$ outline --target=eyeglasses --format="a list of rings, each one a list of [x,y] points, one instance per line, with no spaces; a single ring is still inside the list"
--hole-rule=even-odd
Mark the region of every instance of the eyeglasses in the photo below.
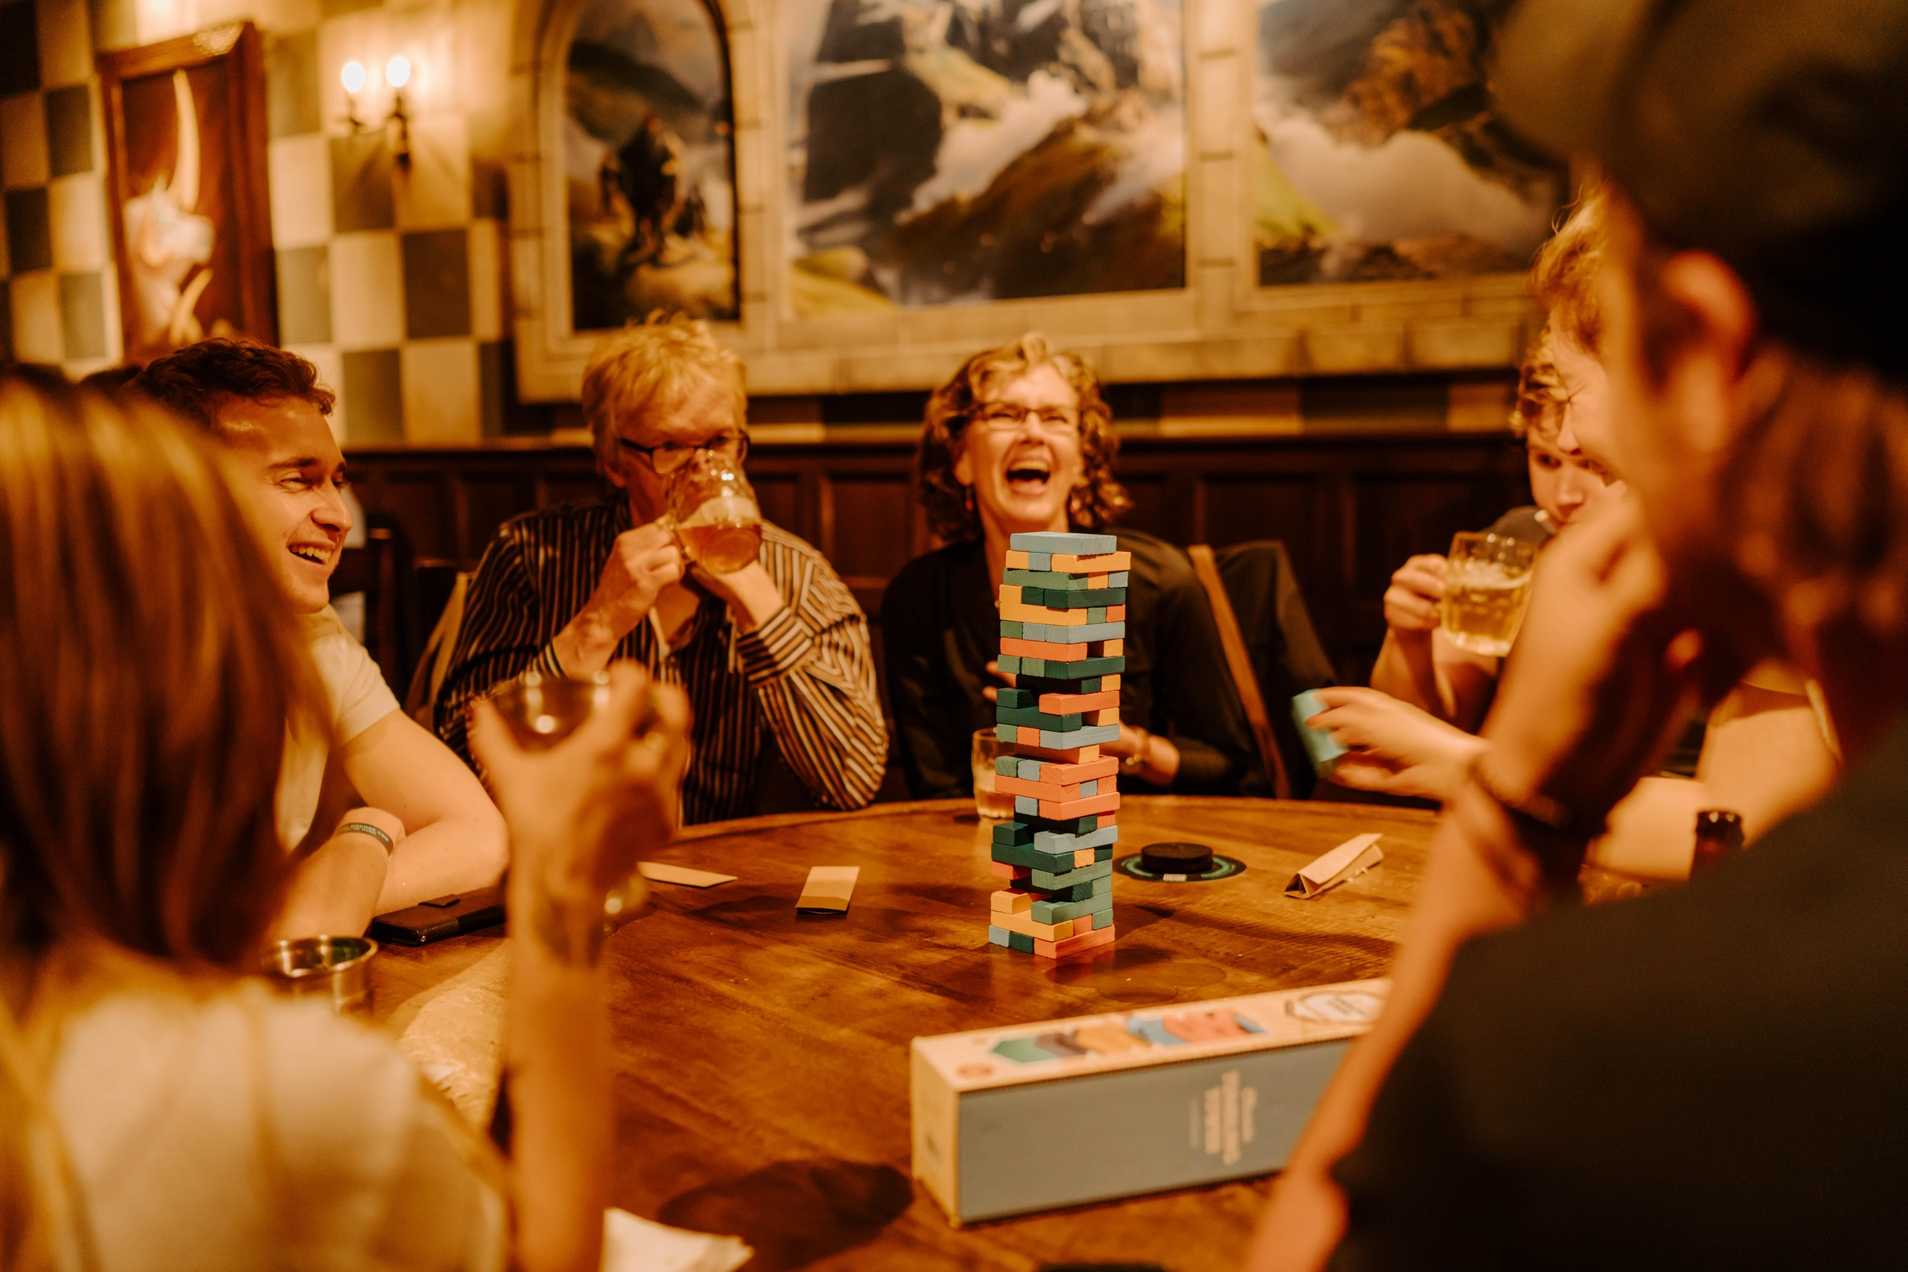
[[[979,407],[970,418],[973,425],[993,433],[1005,433],[1019,429],[1025,421],[1032,420],[1037,430],[1046,434],[1063,436],[1076,432],[1079,426],[1078,416],[1071,410],[1049,407],[1024,407],[1002,403],[996,403]]]
[[[749,449],[749,439],[746,433],[719,435],[695,446],[667,443],[655,446],[644,446],[618,434],[613,440],[625,452],[642,459],[659,475],[668,475],[686,466],[698,454],[727,458],[738,464],[745,460]]]

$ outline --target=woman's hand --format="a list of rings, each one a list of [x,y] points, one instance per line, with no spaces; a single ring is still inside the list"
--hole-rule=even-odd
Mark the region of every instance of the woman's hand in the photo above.
[[[510,830],[514,869],[554,893],[602,896],[632,875],[642,854],[667,842],[677,825],[680,781],[687,762],[689,711],[686,697],[673,687],[654,684],[631,663],[610,666],[609,700],[559,744],[542,750],[520,747],[495,707],[485,700],[474,704],[471,734],[472,747],[490,776],[493,794]]]
[[[1472,760],[1487,744],[1418,708],[1371,688],[1333,687],[1315,691],[1326,709],[1306,721],[1308,726],[1324,730],[1350,751],[1335,764],[1330,780],[1346,787],[1442,801],[1454,791]]]
[[[1447,560],[1443,555],[1427,554],[1412,557],[1394,573],[1383,599],[1384,616],[1390,629],[1405,638],[1427,639],[1440,625],[1439,607],[1444,596]]]

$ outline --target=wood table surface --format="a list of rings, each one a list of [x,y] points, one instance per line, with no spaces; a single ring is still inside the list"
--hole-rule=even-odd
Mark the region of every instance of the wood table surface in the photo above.
[[[652,884],[650,909],[607,943],[616,1067],[616,1204],[648,1219],[745,1238],[758,1252],[750,1268],[1033,1269],[1052,1262],[1142,1261],[1178,1270],[1235,1267],[1268,1191],[1266,1179],[1181,1191],[954,1229],[909,1173],[909,1042],[913,1037],[1382,975],[1402,928],[1435,820],[1428,812],[1358,805],[1162,796],[1127,798],[1120,809],[1121,856],[1157,839],[1195,839],[1247,863],[1245,873],[1219,882],[1167,884],[1113,876],[1117,943],[1099,956],[1057,964],[987,943],[989,832],[966,801],[889,804],[846,815],[786,815],[694,827],[655,858],[739,876],[709,890]],[[471,997],[471,976],[501,982],[500,936],[467,936],[422,949],[387,948],[375,966],[376,1015],[398,1028],[446,984],[501,1013],[502,984]],[[1297,867],[1356,833],[1383,832],[1384,863],[1357,880],[1309,901],[1282,895]],[[845,917],[798,916],[793,904],[812,865],[858,865],[860,877]]]

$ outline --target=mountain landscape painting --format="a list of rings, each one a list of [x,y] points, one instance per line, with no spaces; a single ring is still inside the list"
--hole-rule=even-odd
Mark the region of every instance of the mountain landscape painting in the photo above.
[[[569,213],[572,319],[576,331],[614,328],[659,309],[717,321],[738,317],[733,130],[729,66],[715,16],[705,0],[589,0],[568,50],[564,88],[563,161]]]
[[[1186,125],[1182,18],[1179,0],[786,0],[780,5],[788,97],[786,251],[790,307],[801,316],[982,303],[1000,300],[1179,288],[1186,285]]]
[[[1260,0],[1257,12],[1257,73],[1252,105],[1251,183],[1259,282],[1263,285],[1457,277],[1524,270],[1547,234],[1566,188],[1565,173],[1523,145],[1494,117],[1486,83],[1493,35],[1512,0]]]

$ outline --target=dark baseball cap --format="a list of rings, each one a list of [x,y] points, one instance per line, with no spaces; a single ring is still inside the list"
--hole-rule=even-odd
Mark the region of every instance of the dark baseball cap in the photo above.
[[[1786,338],[1827,346],[1840,356],[1901,367],[1903,341],[1878,319],[1908,303],[1899,240],[1908,223],[1908,0],[1523,0],[1499,33],[1493,82],[1502,117],[1512,128],[1556,154],[1595,156],[1662,242],[1715,252],[1741,273],[1770,325]]]

